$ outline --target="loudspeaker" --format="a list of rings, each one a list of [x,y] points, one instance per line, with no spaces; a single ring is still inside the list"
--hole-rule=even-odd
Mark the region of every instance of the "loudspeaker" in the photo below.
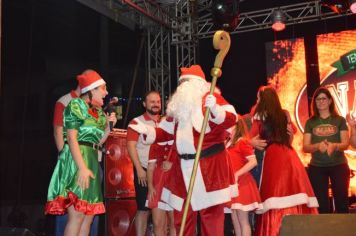
[[[319,215],[288,215],[283,218],[280,232],[280,236],[316,236],[320,235],[325,236],[352,236],[356,234],[356,214],[321,214]]]
[[[106,222],[107,226],[107,236],[135,236],[134,218],[135,218],[136,210],[137,209],[135,200],[124,200],[118,199],[120,200],[107,200],[106,205],[107,212],[106,216],[107,218]]]
[[[32,232],[25,228],[7,227],[0,227],[0,235],[3,236],[36,236]]]
[[[128,154],[126,142],[126,137],[127,135],[126,130],[118,129],[113,129],[106,142],[106,146],[105,171],[105,185],[104,196],[107,198],[126,198],[135,197],[134,178],[133,169],[133,165]]]

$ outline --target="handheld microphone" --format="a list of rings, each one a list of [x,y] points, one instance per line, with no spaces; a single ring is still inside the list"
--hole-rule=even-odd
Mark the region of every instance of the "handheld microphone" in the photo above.
[[[118,102],[119,101],[117,97],[112,97],[107,105],[104,109],[108,114],[109,112],[109,116],[112,112],[115,112],[115,106]],[[113,129],[113,122],[111,121],[110,120],[109,125],[110,131],[114,130]]]

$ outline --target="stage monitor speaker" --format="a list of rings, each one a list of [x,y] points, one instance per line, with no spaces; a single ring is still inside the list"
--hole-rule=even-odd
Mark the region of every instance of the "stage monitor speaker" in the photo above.
[[[0,235],[3,236],[36,236],[31,231],[25,228],[7,227],[0,227]]]
[[[104,196],[107,198],[126,198],[135,197],[134,180],[133,169],[133,165],[127,151],[126,138],[127,135],[126,130],[118,129],[113,129],[106,142],[106,148],[105,169],[105,187]]]
[[[356,214],[321,214],[319,215],[288,215],[283,218],[280,232],[280,236],[320,236],[352,236],[356,235]]]
[[[134,218],[135,218],[136,210],[137,209],[135,200],[125,200],[120,199],[116,200],[107,200],[106,204],[107,214],[106,213],[107,235],[110,236],[135,236]]]

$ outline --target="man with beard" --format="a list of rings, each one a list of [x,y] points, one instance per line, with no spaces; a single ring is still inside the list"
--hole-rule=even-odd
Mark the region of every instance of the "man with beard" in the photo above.
[[[170,173],[170,180],[163,190],[161,198],[175,209],[174,216],[177,232],[179,231],[183,214],[182,208],[187,194],[199,137],[206,107],[210,108],[209,118],[204,140],[190,205],[184,235],[195,235],[197,216],[198,210],[201,218],[201,235],[224,235],[224,203],[229,202],[231,198],[237,196],[237,187],[228,158],[224,143],[227,136],[227,130],[236,123],[236,112],[232,105],[228,104],[220,94],[208,95],[210,84],[206,82],[204,73],[199,65],[194,65],[188,68],[181,68],[181,74],[178,87],[168,103],[167,110],[167,119],[162,121],[157,129],[146,125],[139,120],[135,120],[137,124],[131,123],[130,127],[144,135],[146,143],[159,142],[174,139],[176,151],[178,155]]]
[[[137,214],[136,212],[135,222],[136,236],[144,236],[146,232],[147,226],[147,222],[149,214],[149,208],[145,207],[146,200],[148,191],[147,184],[147,178],[146,169],[147,171],[149,152],[150,146],[143,143],[144,136],[129,128],[128,127],[127,136],[127,146],[129,155],[133,163],[134,167],[134,181],[136,194]],[[143,104],[146,110],[144,114],[134,119],[139,120],[143,123],[149,126],[153,127],[157,127],[160,120],[161,105],[161,101],[159,92],[155,91],[149,91],[145,96]]]

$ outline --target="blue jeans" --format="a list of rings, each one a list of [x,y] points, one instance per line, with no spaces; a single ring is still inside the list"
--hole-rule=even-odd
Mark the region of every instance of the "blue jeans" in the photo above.
[[[68,216],[67,214],[63,215],[60,215],[55,217],[55,236],[63,236],[64,234],[65,227],[67,222]],[[90,231],[90,236],[97,236],[98,234],[99,217],[97,214],[93,219],[93,220]]]
[[[63,236],[64,234],[65,227],[67,222],[68,216],[67,214],[63,215],[60,215],[55,217],[55,236]]]

